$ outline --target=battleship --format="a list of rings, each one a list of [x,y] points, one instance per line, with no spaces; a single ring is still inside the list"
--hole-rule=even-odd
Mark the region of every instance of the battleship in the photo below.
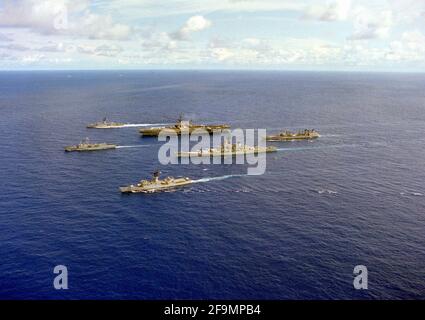
[[[212,125],[197,124],[193,124],[192,121],[184,121],[181,115],[174,126],[151,127],[149,128],[143,128],[139,130],[140,134],[145,137],[153,137],[157,136],[161,133],[162,134],[175,134],[179,135],[184,134],[190,134],[196,130],[204,130],[210,134],[217,133],[225,132],[229,130],[230,126],[226,124]]]
[[[283,132],[277,135],[266,136],[266,140],[269,141],[285,141],[302,140],[306,140],[315,139],[320,137],[319,133],[313,129],[309,130],[310,129],[305,129],[304,131],[300,131],[296,133],[295,133],[288,131]]]
[[[68,152],[72,152],[76,151],[80,152],[85,151],[96,151],[103,150],[114,149],[118,146],[117,145],[105,143],[90,143],[89,139],[87,138],[78,144],[73,146],[69,146],[65,147],[65,151]]]
[[[250,154],[267,153],[272,152],[276,152],[278,148],[271,146],[263,147],[242,145],[241,143],[233,144],[227,141],[217,148],[211,148],[201,149],[196,151],[186,152],[181,152],[177,153],[177,157],[181,158],[182,157],[201,157],[230,156]]]
[[[153,178],[150,180],[142,180],[137,184],[119,188],[122,193],[152,193],[157,192],[164,191],[178,187],[194,183],[192,182],[194,181],[187,177],[173,178],[175,177],[168,177],[162,180],[159,179],[160,174],[159,170],[153,173]]]
[[[124,123],[107,121],[107,119],[106,117],[102,119],[104,120],[95,123],[89,124],[88,123],[87,128],[101,129],[105,129],[120,128],[127,124]]]

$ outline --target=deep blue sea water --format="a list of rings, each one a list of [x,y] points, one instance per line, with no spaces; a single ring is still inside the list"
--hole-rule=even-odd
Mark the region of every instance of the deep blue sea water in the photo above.
[[[360,73],[144,71],[136,72],[109,72],[1,72],[0,80],[0,299],[7,299],[315,299],[389,299],[425,298],[425,74],[364,74]],[[267,172],[261,176],[242,176],[196,184],[173,192],[124,196],[117,191],[119,186],[137,182],[159,167],[167,175],[187,175],[196,179],[246,173],[245,165],[158,165],[157,152],[161,144],[156,139],[140,138],[136,128],[109,130],[87,130],[84,125],[107,116],[112,120],[135,123],[172,123],[181,112],[196,122],[228,123],[241,128],[267,128],[270,133],[285,129],[317,128],[323,136],[315,142],[273,143],[283,151],[267,155]],[[62,148],[87,136],[95,140],[140,147],[90,153],[65,154]],[[67,265],[69,273],[69,290],[59,292],[53,288],[53,267],[60,264]],[[353,267],[362,264],[369,269],[369,290],[358,291],[353,288]]]

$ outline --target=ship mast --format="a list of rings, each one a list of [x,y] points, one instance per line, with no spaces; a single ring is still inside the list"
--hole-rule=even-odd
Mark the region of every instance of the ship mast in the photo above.
[[[159,178],[159,177],[161,173],[159,170],[155,170],[157,171],[153,172],[153,180],[154,182],[158,182]]]

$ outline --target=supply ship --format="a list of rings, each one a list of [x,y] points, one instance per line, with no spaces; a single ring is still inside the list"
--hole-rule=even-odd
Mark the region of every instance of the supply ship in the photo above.
[[[122,193],[151,193],[163,191],[171,189],[182,186],[188,185],[193,183],[193,180],[187,177],[176,178],[172,177],[168,177],[162,180],[159,179],[160,174],[159,170],[153,173],[153,178],[150,180],[142,180],[137,184],[119,188]]]

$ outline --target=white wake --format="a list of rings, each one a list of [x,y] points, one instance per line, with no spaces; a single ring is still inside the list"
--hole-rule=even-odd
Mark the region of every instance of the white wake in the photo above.
[[[282,148],[278,148],[277,151],[295,151],[312,150],[327,149],[340,148],[355,147],[359,147],[359,145],[351,144],[343,144],[341,145],[322,146],[318,147],[294,147]]]
[[[166,126],[171,124],[161,123],[140,123],[138,124],[125,124],[121,126],[118,127],[121,128],[138,127],[155,126]]]
[[[150,147],[153,145],[126,145],[122,146],[117,146],[116,148],[120,149],[123,148],[139,148]]]
[[[198,180],[194,180],[193,183],[201,183],[213,181],[225,180],[226,179],[236,177],[242,177],[247,175],[245,174],[238,174],[236,175],[228,175],[215,177],[203,178]]]

